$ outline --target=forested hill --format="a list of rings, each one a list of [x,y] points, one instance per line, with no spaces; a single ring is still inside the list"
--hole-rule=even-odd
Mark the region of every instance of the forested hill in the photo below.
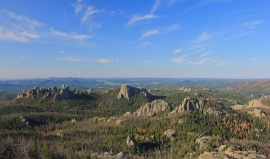
[[[15,100],[7,105],[0,105],[0,137],[1,141],[0,150],[0,158],[64,158],[154,158],[215,158],[219,156],[230,158],[269,158],[270,150],[269,144],[270,136],[269,124],[270,120],[269,98],[255,99],[249,95],[232,92],[225,92],[203,87],[187,87],[173,91],[158,89],[152,89],[149,93],[147,89],[126,85],[120,87],[96,90],[71,89],[67,84],[59,87],[51,86],[47,88],[33,87],[20,92]]]

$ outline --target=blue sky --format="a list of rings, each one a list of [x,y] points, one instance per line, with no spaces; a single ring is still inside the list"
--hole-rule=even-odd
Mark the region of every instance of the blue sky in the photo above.
[[[45,0],[1,0],[0,5],[0,78],[71,77],[151,77],[194,78],[270,78],[270,0],[264,0],[71,0],[67,1]]]

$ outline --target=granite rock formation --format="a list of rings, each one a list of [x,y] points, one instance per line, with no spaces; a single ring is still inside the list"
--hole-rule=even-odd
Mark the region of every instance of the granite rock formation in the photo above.
[[[130,85],[123,84],[120,89],[120,91],[118,95],[118,99],[122,99],[125,98],[125,99],[129,99],[134,96],[134,95],[141,94],[148,98],[152,96],[151,95],[146,89],[142,88],[138,88],[129,86]]]
[[[204,107],[206,103],[206,100],[202,100],[187,98],[185,98],[180,106],[176,107],[171,113],[170,111],[170,114],[174,114],[182,112],[187,111],[202,110]]]
[[[135,112],[134,111],[134,115],[138,115],[138,116],[142,115],[146,115],[153,116],[157,113],[162,111],[166,111],[170,112],[172,108],[171,105],[170,105],[166,102],[162,100],[155,100],[151,102],[146,104],[147,105],[143,106]]]
[[[37,87],[31,88],[28,90],[27,91],[25,90],[21,93],[17,95],[17,99],[27,98],[28,99],[33,99],[39,97],[41,97],[41,101],[39,102],[42,102],[48,99],[52,99],[55,103],[55,101],[59,101],[67,99],[71,99],[73,98],[82,96],[82,94],[91,95],[87,92],[89,91],[82,91],[74,89],[75,90],[71,91],[69,90],[69,86],[63,84],[61,88],[59,89],[58,90],[56,86],[54,86],[51,88],[43,88]]]

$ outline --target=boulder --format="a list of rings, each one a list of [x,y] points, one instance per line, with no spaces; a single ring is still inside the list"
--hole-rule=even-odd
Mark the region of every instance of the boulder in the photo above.
[[[197,138],[195,142],[196,143],[200,146],[200,149],[203,149],[207,147],[207,143],[210,138],[211,140],[211,137],[209,136],[202,136],[204,137]]]
[[[155,100],[151,102],[146,104],[147,105],[143,106],[135,112],[134,113],[134,114],[139,116],[142,115],[151,115],[151,116],[155,114],[156,113],[164,111],[171,111],[171,105],[170,105],[166,102],[162,100]]]
[[[133,115],[129,112],[127,112],[122,116],[126,116],[124,117],[128,116]]]
[[[127,156],[126,152],[122,151],[120,152],[116,155],[116,157],[121,158],[125,158]]]
[[[205,152],[199,156],[198,159],[230,159],[232,158],[228,156],[228,155],[216,152]]]
[[[172,129],[170,129],[166,131],[163,133],[166,137],[173,139],[177,138],[177,134],[178,135],[176,130]]]
[[[130,85],[123,84],[120,89],[120,91],[118,95],[118,99],[124,99],[122,98],[129,99],[135,95],[140,94],[141,94],[149,98],[150,96],[151,98],[151,94],[145,89],[143,88],[139,88],[128,86]]]
[[[131,148],[135,149],[139,148],[139,145],[137,141],[132,137],[128,136],[126,142],[128,147]]]
[[[221,145],[219,148],[219,152],[224,152],[226,150],[227,146],[225,145]]]

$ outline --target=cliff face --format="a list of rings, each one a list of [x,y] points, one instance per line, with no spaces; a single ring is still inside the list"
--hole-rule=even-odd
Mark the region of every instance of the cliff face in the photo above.
[[[142,88],[138,88],[129,86],[130,85],[123,84],[121,87],[120,91],[118,95],[118,99],[122,99],[124,98],[129,99],[135,95],[140,94],[141,94],[147,97],[151,97],[151,95],[146,89]]]

